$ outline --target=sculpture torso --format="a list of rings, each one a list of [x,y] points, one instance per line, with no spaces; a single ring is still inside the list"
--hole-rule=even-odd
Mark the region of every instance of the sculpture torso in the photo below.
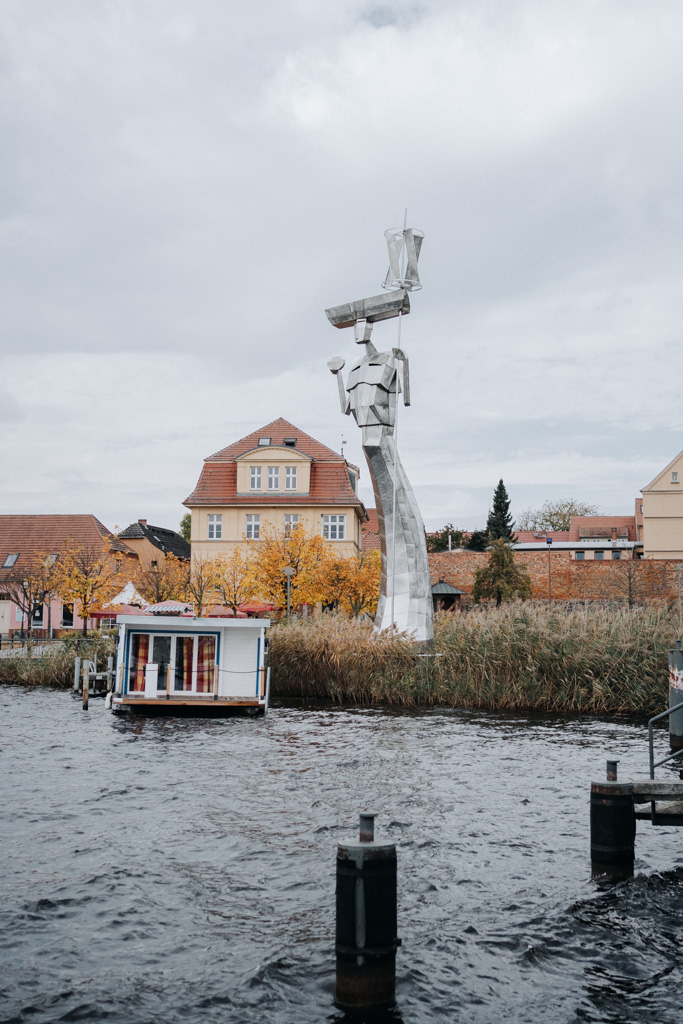
[[[349,407],[359,427],[374,426],[393,427],[395,423],[397,391],[400,391],[400,384],[397,377],[396,360],[391,352],[378,352],[374,350],[368,352],[349,372],[346,387],[349,398]]]

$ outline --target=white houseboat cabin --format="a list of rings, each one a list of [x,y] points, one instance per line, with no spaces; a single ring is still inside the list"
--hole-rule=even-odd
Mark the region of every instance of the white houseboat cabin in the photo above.
[[[116,682],[111,706],[114,711],[137,710],[148,713],[161,712],[202,711],[213,714],[243,708],[253,713],[267,708],[268,683],[265,665],[266,629],[271,623],[266,619],[237,619],[193,618],[182,616],[118,615],[117,620],[119,631],[117,651]]]

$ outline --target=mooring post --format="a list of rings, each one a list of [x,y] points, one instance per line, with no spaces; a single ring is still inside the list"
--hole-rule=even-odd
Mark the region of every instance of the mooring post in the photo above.
[[[590,815],[591,853],[592,874],[607,874],[617,878],[632,877],[634,870],[636,824],[633,789],[633,783],[621,783],[617,781],[617,761],[609,760],[607,764],[607,782],[591,782]]]
[[[395,954],[400,941],[397,937],[397,866],[395,844],[378,841],[374,838],[374,814],[360,814],[360,840],[339,844],[337,854],[336,895],[336,979],[335,1002],[340,1008],[355,1011],[391,1006],[395,999]]]
[[[83,709],[88,710],[89,684],[89,663],[85,660],[83,667],[82,679],[83,695]]]
[[[680,639],[675,642],[675,647],[668,652],[669,672],[669,709],[673,708],[683,703],[683,651]],[[671,750],[677,750],[683,748],[683,708],[680,712],[676,712],[669,715],[669,736]]]
[[[113,677],[114,673],[113,666],[113,656],[109,655],[107,659],[107,692],[113,691]]]
[[[73,688],[76,693],[79,689],[80,683],[81,661],[80,656],[75,658],[74,677],[74,684]]]

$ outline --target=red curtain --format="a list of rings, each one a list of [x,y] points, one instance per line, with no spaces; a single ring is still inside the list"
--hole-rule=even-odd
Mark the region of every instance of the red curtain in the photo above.
[[[197,684],[196,689],[198,693],[208,693],[213,692],[213,686],[215,659],[215,637],[211,636],[198,636]]]
[[[193,654],[194,650],[194,639],[191,637],[178,638],[177,642],[182,644],[182,691],[190,691],[192,687]]]
[[[132,679],[131,690],[135,692],[144,692],[145,686],[145,667],[149,658],[150,636],[145,634],[134,634],[132,638]]]

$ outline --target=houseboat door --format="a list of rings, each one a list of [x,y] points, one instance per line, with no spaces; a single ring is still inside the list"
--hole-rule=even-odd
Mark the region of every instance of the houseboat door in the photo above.
[[[171,665],[171,646],[172,638],[167,635],[152,635],[151,640],[151,650],[149,660],[159,665],[158,672],[157,691],[165,691],[167,682],[167,670],[170,663]]]

